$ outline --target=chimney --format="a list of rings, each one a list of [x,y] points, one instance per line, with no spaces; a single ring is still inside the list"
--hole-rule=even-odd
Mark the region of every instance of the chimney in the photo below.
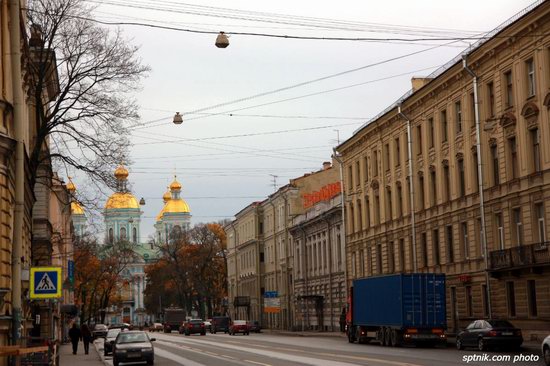
[[[331,162],[323,162],[322,166],[322,170],[326,170],[330,169],[332,165]]]
[[[413,92],[415,92],[420,89],[432,80],[434,79],[432,78],[427,78],[417,77],[413,77],[411,80]]]

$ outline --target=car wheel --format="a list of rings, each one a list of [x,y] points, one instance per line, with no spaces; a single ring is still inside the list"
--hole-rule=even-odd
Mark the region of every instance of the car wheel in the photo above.
[[[478,350],[480,351],[484,351],[486,349],[486,345],[483,339],[484,338],[479,338],[478,343]]]
[[[104,351],[104,356],[108,356],[108,352],[105,348]]]
[[[147,360],[147,364],[149,365],[153,365],[154,363],[154,359],[149,359],[151,360]]]
[[[119,366],[119,360],[115,358],[113,358],[113,365],[115,366]]]
[[[205,336],[206,334],[206,332],[201,332],[201,336]]]
[[[459,337],[457,337],[456,340],[456,346],[457,350],[462,350],[464,348],[462,342],[461,338]]]
[[[543,355],[544,361],[547,366],[550,366],[550,348],[549,346],[545,346],[543,351]]]

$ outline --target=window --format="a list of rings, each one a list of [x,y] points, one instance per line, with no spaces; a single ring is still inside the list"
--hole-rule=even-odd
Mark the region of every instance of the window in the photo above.
[[[484,257],[485,253],[483,245],[483,234],[481,218],[477,218],[475,222],[475,229],[477,246],[479,249],[479,257]]]
[[[447,142],[448,140],[448,129],[447,114],[446,110],[442,110],[444,111],[441,111],[441,123],[442,135],[441,133],[442,138],[442,142]]]
[[[434,206],[437,204],[437,189],[436,172],[435,170],[431,170],[430,173],[430,182],[431,190],[430,188],[431,200],[431,205]]]
[[[435,265],[439,265],[440,263],[440,257],[439,238],[439,230],[435,229],[432,234],[433,252],[433,260]]]
[[[373,271],[372,258],[372,252],[370,247],[368,248],[367,249],[367,263],[368,265],[367,270],[369,275],[371,275],[375,272]]]
[[[475,171],[474,178],[475,176],[474,186],[474,190],[476,193],[479,189],[479,175],[478,162],[478,158],[477,151],[474,151],[472,155],[473,155],[474,171]]]
[[[377,150],[373,150],[372,155],[373,155],[372,160],[372,162],[373,176],[376,177],[378,176],[378,154]]]
[[[377,259],[376,257],[377,263],[377,268],[378,274],[382,274],[383,273],[382,260],[382,246],[379,242],[376,247],[376,251]]]
[[[495,115],[495,103],[494,86],[493,82],[489,82],[487,85],[487,89],[488,105],[488,113],[489,117],[494,117]]]
[[[464,197],[465,193],[465,180],[464,163],[464,159],[460,158],[457,165],[458,170],[459,182],[459,193],[460,197]]]
[[[349,220],[350,232],[353,233],[355,232],[355,228],[354,221],[355,220],[354,209],[353,203],[350,203],[350,209]]]
[[[419,174],[418,180],[419,179],[418,200],[419,206],[418,204],[420,210],[424,209],[425,191],[424,182],[424,178],[422,174]]]
[[[355,175],[355,182],[356,186],[360,186],[360,162],[358,161],[356,161],[355,166],[356,164]]]
[[[120,235],[120,239],[122,240],[126,240],[127,236],[127,232],[126,228],[121,228],[119,233]]]
[[[454,262],[454,257],[453,236],[453,229],[452,225],[448,225],[447,227],[446,225],[446,239],[447,255],[447,259],[448,257],[447,263],[451,263]]]
[[[505,104],[506,108],[512,107],[514,105],[513,100],[513,84],[512,73],[513,72],[509,71],[504,74],[504,80],[506,89],[505,98]]]
[[[483,302],[483,313],[485,317],[488,317],[489,315],[489,306],[487,286],[484,283],[481,287]]]
[[[365,181],[368,181],[369,177],[368,162],[368,158],[366,157],[364,157],[364,173]]]
[[[422,154],[422,127],[423,126],[419,125],[416,127],[417,133],[417,154],[420,155]]]
[[[394,273],[395,271],[395,259],[394,246],[394,242],[392,241],[391,240],[388,244],[388,250],[389,264],[388,262],[389,269],[389,273]]]
[[[375,194],[375,198],[374,217],[375,225],[379,225],[380,223],[380,199],[379,194]]]
[[[111,243],[115,242],[114,241],[113,229],[111,227],[109,230],[109,242]]]
[[[493,181],[493,185],[496,185],[495,186],[500,184],[499,171],[498,149],[497,145],[492,145],[490,148],[491,159],[492,165]]]
[[[348,168],[348,177],[349,187],[351,188],[353,184],[353,168],[351,164]]]
[[[405,271],[405,250],[404,239],[400,239],[399,242],[399,257],[400,267],[401,271]]]
[[[465,287],[466,295],[466,310],[468,318],[473,316],[473,301],[472,288],[471,286],[467,286]]]
[[[523,231],[521,215],[521,209],[519,208],[514,208],[512,211],[513,226],[512,229],[515,235],[515,244],[519,246],[522,245],[523,241]]]
[[[533,317],[537,317],[538,315],[537,303],[536,288],[536,281],[534,280],[528,280],[527,283],[528,304],[529,312],[529,316]]]
[[[353,278],[356,278],[357,276],[356,257],[356,253],[354,251],[352,254],[351,260],[351,264],[352,274]]]
[[[538,128],[535,128],[530,130],[530,134],[532,147],[532,171],[535,172],[540,172],[541,170],[540,143],[540,133]]]
[[[427,240],[427,236],[426,232],[423,232],[421,235],[421,246],[422,254],[423,266],[426,267],[428,266],[428,255]]]
[[[506,291],[508,310],[508,315],[511,317],[515,317],[516,315],[515,293],[514,282],[509,281],[511,282],[506,282]]]
[[[364,250],[360,250],[359,253],[359,273],[360,277],[364,277],[365,275],[365,263]]]
[[[433,118],[429,118],[428,120],[429,136],[428,135],[429,141],[429,148],[433,148],[434,146],[434,138],[435,140],[434,132],[434,120]]]
[[[133,243],[137,243],[138,240],[137,235],[137,229],[135,228],[133,228]]]
[[[497,213],[496,215],[495,213],[495,221],[497,233],[498,247],[502,251],[505,247],[504,235],[504,231],[502,215],[501,213]]]
[[[469,249],[468,230],[468,226],[466,222],[462,222],[461,225],[462,243],[464,254],[464,259],[468,259],[470,256]]]
[[[526,61],[527,79],[527,85],[528,97],[534,96],[536,87],[535,82],[535,70],[534,61],[532,58]]]
[[[388,172],[390,171],[390,149],[389,144],[385,144],[384,147],[384,151],[385,159],[384,163],[385,167],[385,171]]]
[[[475,128],[475,97],[473,92],[471,93],[470,94],[470,126],[471,128]]]
[[[545,226],[544,211],[544,203],[540,202],[535,204],[534,209],[535,207],[535,214],[537,222],[538,234],[538,238],[539,242],[546,242]]]
[[[391,188],[389,187],[386,188],[386,193],[387,219],[386,221],[392,220],[393,216],[393,206]]]
[[[398,137],[396,138],[395,139],[395,166],[398,167],[400,166],[401,159],[400,146],[400,138]]]
[[[357,202],[357,223],[358,231],[362,231],[363,227],[363,223],[362,214],[363,210],[362,209],[362,204],[360,199],[358,199]]]
[[[513,137],[508,139],[508,143],[510,160],[510,167],[511,179],[516,179],[519,177],[518,174],[519,173],[518,169],[518,165],[517,146],[516,139],[517,138]]]
[[[462,117],[461,102],[459,101],[457,102],[455,102],[455,115],[456,129],[456,133],[458,134],[462,133]]]
[[[449,166],[445,164],[444,166],[443,164],[443,177],[444,183],[443,181],[444,187],[443,193],[444,195],[445,201],[449,200],[451,195],[450,188],[450,175]]]
[[[402,188],[400,184],[398,184],[397,187],[397,218],[400,218],[403,214],[403,201]]]

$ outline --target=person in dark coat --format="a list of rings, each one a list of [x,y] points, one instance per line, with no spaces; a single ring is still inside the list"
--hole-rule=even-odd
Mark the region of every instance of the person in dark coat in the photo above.
[[[346,320],[346,310],[347,309],[343,308],[340,317],[339,322],[340,328],[340,332],[344,333],[345,332]]]
[[[81,338],[83,342],[84,346],[85,354],[88,354],[89,350],[89,345],[91,341],[92,337],[92,334],[87,324],[83,324],[81,327]]]
[[[69,336],[71,340],[73,350],[73,354],[77,354],[79,340],[81,339],[81,332],[76,323],[75,324],[74,322],[72,327],[69,331]]]

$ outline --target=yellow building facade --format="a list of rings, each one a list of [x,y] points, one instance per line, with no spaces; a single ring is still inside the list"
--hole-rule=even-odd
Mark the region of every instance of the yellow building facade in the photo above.
[[[456,331],[472,320],[491,316],[509,319],[524,331],[525,339],[536,339],[550,331],[550,247],[548,243],[550,203],[550,2],[538,2],[490,34],[491,38],[478,43],[465,56],[466,64],[478,78],[477,103],[479,110],[479,158],[478,151],[473,77],[465,68],[460,56],[426,79],[413,79],[413,90],[356,132],[337,148],[342,157],[345,188],[347,286],[355,278],[402,272],[434,272],[447,274],[447,314],[449,331]],[[481,203],[479,191],[481,182],[484,197]],[[408,136],[412,141],[409,161]],[[410,120],[410,134],[406,131]],[[478,175],[478,162],[482,171]]]

